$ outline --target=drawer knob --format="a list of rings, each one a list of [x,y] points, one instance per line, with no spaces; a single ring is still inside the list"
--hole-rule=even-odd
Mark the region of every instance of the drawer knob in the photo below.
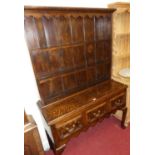
[[[98,110],[99,115],[101,112],[101,110]]]
[[[77,125],[73,124],[72,127],[75,128],[75,126]]]
[[[93,115],[96,117],[99,117],[100,115],[100,111],[101,113],[100,109],[99,112],[98,110],[96,114],[94,111]]]
[[[65,130],[69,131],[69,128],[67,127],[65,127]]]
[[[115,103],[116,106],[119,106],[123,104],[121,101],[121,99],[118,99]]]

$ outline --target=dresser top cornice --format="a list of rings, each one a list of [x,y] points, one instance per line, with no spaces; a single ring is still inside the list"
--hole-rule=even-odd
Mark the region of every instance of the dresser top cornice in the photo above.
[[[75,13],[91,13],[89,12],[94,13],[112,13],[117,9],[111,8],[92,8],[76,7],[53,7],[41,6],[43,7],[37,6],[24,6],[24,10],[26,14],[27,10],[28,12],[32,11],[30,12],[35,12],[36,10],[37,14],[39,10],[40,13],[45,11],[50,12],[56,12],[61,13],[61,12],[65,13],[64,12],[68,13],[68,12],[72,13],[70,12]]]

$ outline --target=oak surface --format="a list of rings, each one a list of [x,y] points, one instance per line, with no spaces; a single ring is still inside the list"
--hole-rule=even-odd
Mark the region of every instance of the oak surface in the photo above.
[[[126,86],[115,81],[111,80],[112,44],[112,14],[116,9],[75,8],[41,7],[25,7],[24,16],[25,32],[25,36],[29,50],[32,63],[41,99],[41,110],[44,117],[51,129],[53,137],[53,146],[55,154],[58,155],[62,153],[65,148],[68,141],[82,132],[87,130],[91,126],[102,120],[118,110],[122,110],[123,114],[121,124],[123,128],[127,110],[126,105]]]
[[[45,155],[44,152],[40,137],[37,127],[33,119],[31,118],[33,117],[28,117],[26,113],[24,111],[24,155]]]

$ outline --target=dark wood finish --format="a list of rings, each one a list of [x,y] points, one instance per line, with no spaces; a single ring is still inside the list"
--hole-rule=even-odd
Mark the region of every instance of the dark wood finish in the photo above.
[[[122,128],[126,128],[125,123],[127,112],[127,107],[125,107],[121,110],[123,111],[122,120],[121,124]]]
[[[54,8],[50,9],[39,8],[39,10],[31,8],[27,8],[25,11],[25,35],[29,49],[36,78],[38,85],[39,91],[42,99],[42,103],[45,105],[49,104],[53,101],[57,100],[64,97],[95,84],[106,80],[110,78],[111,54],[111,12],[113,12],[113,9],[92,9],[88,10],[82,9],[67,9]],[[70,10],[71,12],[67,11]]]
[[[41,142],[40,138],[36,124],[35,124],[33,119],[30,120],[30,117],[29,119],[24,111],[24,125],[25,123],[24,128],[24,155],[45,155],[44,152]]]
[[[92,125],[113,113],[117,110],[123,110],[122,125],[123,126],[126,115],[126,86],[111,80],[111,56],[112,24],[111,20],[114,9],[100,9],[78,8],[61,8],[39,7],[25,7],[25,36],[29,50],[39,91],[41,98],[41,111],[52,131],[54,142],[54,150],[55,154],[61,154],[66,146],[66,143],[73,137],[78,135],[81,131],[85,130]]]

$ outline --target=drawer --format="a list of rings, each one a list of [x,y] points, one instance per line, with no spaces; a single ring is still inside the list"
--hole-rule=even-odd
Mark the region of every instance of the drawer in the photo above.
[[[108,107],[106,103],[102,103],[101,105],[95,106],[95,107],[91,109],[86,112],[87,120],[88,123],[90,123],[94,122],[99,119],[103,117],[108,111]]]
[[[112,110],[117,108],[121,108],[125,106],[126,104],[126,97],[125,93],[123,93],[119,95],[113,98],[112,98],[110,102],[111,102],[111,108]]]
[[[82,119],[82,118],[81,114],[80,116],[77,116],[72,119],[69,120],[62,123],[57,123],[55,126],[58,135],[61,140],[65,139],[69,137],[75,133],[79,131],[84,127]]]

